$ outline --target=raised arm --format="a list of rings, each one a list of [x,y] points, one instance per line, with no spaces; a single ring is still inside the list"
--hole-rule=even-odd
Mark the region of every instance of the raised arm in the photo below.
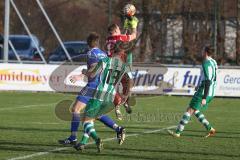
[[[139,22],[137,18],[134,16],[130,17],[127,17],[124,22],[124,34],[128,34],[130,36],[129,40],[130,38],[130,41],[136,39],[137,35],[137,30],[138,22]]]

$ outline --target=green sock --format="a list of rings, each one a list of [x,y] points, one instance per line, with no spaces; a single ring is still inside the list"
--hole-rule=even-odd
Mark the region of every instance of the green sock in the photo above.
[[[83,144],[87,144],[89,139],[89,135],[87,133],[83,133],[85,134],[83,135],[80,143]]]
[[[182,133],[184,129],[186,124],[189,122],[191,115],[187,112],[185,112],[182,118],[179,123],[178,128],[177,126],[176,132],[177,134],[181,134]]]
[[[196,116],[200,123],[202,123],[206,129],[207,130],[209,131],[212,127],[203,114],[198,110],[196,110],[194,114]]]
[[[90,131],[90,136],[96,141],[100,138],[98,137],[96,132],[94,128],[91,130]]]
[[[96,131],[95,131],[93,122],[87,122],[85,123],[84,124],[84,132],[88,134],[87,135],[91,136],[96,142],[98,139],[98,137]]]

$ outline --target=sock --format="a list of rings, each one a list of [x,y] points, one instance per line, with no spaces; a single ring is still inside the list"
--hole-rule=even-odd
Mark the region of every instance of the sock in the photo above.
[[[207,130],[209,131],[212,127],[205,117],[204,114],[203,114],[198,110],[196,110],[194,114],[198,119],[200,123],[202,123]]]
[[[182,118],[179,123],[178,128],[177,126],[176,132],[177,134],[181,134],[183,131],[185,126],[189,121],[191,116],[190,113],[186,112],[185,112]]]
[[[80,142],[82,144],[87,144],[89,139],[89,136],[87,132],[87,125],[89,124],[84,122],[83,125],[84,129],[84,133]],[[90,127],[89,125],[88,127]]]
[[[117,132],[119,132],[120,128],[109,116],[105,115],[102,116],[98,118],[100,119],[97,119],[106,125],[106,126],[116,131]]]
[[[77,133],[80,122],[80,114],[78,113],[73,113],[72,116],[71,127],[71,131],[72,135],[68,138],[72,140],[75,139],[76,139]]]
[[[96,141],[99,139],[96,132],[94,128],[94,123],[92,122],[87,122],[85,123],[84,124],[84,132],[88,134],[90,136]]]
[[[84,131],[84,135],[83,135],[81,140],[80,143],[83,144],[87,144],[89,139],[89,135],[85,132]]]

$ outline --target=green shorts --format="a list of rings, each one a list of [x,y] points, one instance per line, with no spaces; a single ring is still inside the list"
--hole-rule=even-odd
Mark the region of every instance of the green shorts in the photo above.
[[[92,118],[96,118],[109,112],[113,110],[114,108],[114,104],[111,102],[106,102],[94,99],[91,99],[88,103],[85,109],[85,112],[84,113],[86,117]]]
[[[202,92],[198,92],[199,91],[195,92],[195,93],[191,101],[190,102],[189,106],[194,109],[197,110],[201,110],[199,111],[205,110],[207,109],[210,102],[212,101],[213,97],[208,96],[206,99],[206,105],[202,106],[201,104],[202,100]]]

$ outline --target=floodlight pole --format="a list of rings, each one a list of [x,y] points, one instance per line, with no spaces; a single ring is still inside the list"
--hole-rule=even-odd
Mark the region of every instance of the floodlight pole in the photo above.
[[[5,0],[5,13],[4,28],[4,55],[3,60],[4,58],[4,63],[8,63],[8,53],[9,49],[8,45],[9,39],[9,29],[10,13],[10,0]]]

